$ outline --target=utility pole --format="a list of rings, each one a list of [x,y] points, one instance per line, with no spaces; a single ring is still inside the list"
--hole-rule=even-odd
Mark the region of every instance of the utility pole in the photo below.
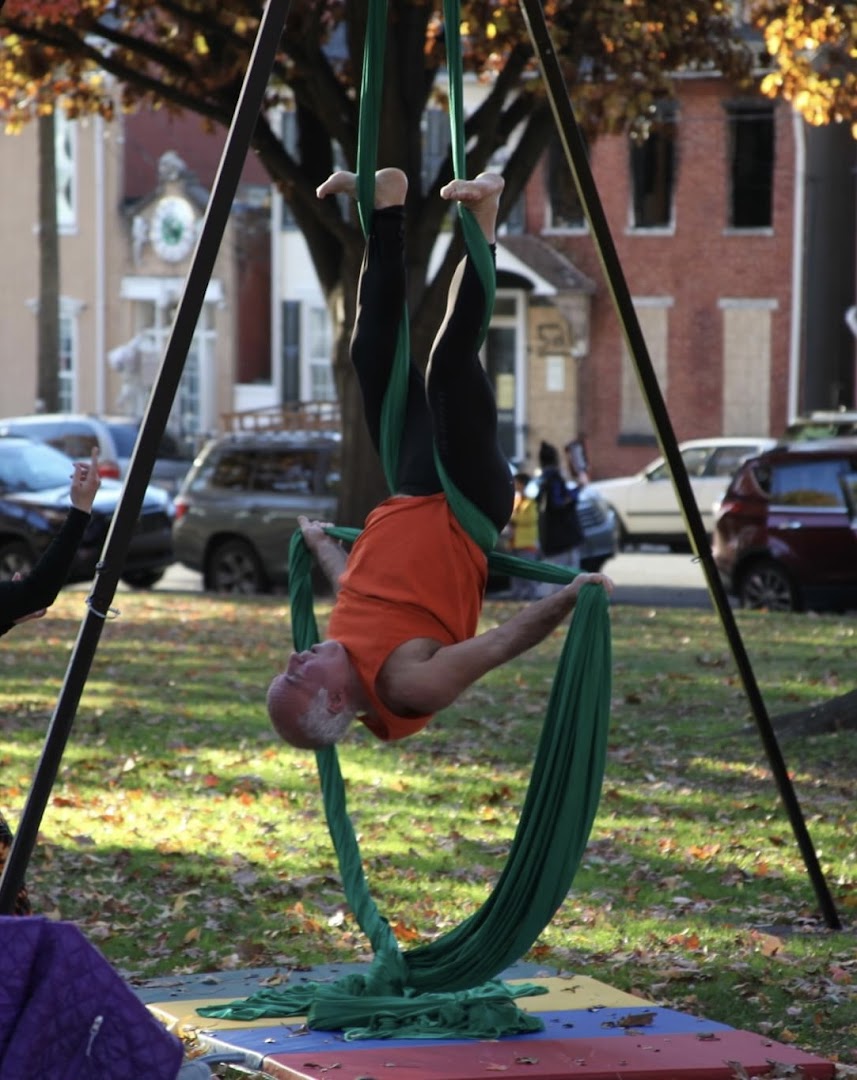
[[[855,406],[854,337],[845,319],[857,295],[857,277],[855,263],[855,237],[857,233],[857,144],[847,123],[841,122],[819,127],[806,126],[805,303],[803,411]]]
[[[37,330],[37,407],[44,411],[56,411],[59,407],[60,319],[59,309],[60,291],[59,241],[58,235],[55,124],[54,112],[38,117],[38,195],[39,211],[38,234],[39,258],[39,284]]]

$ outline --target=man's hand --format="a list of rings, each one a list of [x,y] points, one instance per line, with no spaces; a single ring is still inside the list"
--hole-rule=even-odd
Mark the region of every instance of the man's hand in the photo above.
[[[324,531],[331,523],[308,519],[306,516],[300,515],[298,521],[305,543],[322,570],[334,591],[338,593],[340,577],[345,568],[347,556],[341,545]]]
[[[579,573],[574,580],[563,588],[568,591],[577,599],[582,588],[588,584],[599,584],[603,586],[609,595],[614,591],[614,581],[608,576],[601,573]]]
[[[309,519],[303,515],[299,515],[297,520],[307,547],[315,555],[320,547],[337,544],[324,530],[332,525],[332,523]]]

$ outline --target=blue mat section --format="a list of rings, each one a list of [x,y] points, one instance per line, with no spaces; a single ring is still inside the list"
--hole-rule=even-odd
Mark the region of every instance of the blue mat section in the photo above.
[[[503,1042],[528,1044],[544,1040],[625,1037],[628,1033],[652,1035],[702,1034],[732,1030],[728,1025],[698,1018],[668,1009],[653,1006],[636,1008],[602,1008],[539,1013],[545,1023],[545,1032],[504,1037]],[[306,1055],[335,1051],[341,1053],[395,1046],[439,1046],[460,1044],[462,1040],[362,1040],[346,1042],[338,1032],[310,1031],[285,1020],[263,1027],[237,1027],[215,1031],[208,1037],[217,1043],[264,1055],[290,1053]],[[199,1029],[205,1033],[205,1018],[199,1017]]]
[[[261,988],[273,985],[272,979],[278,974],[278,969],[267,967],[199,974],[162,976],[132,987],[137,996],[146,1004],[179,1000],[222,999],[227,1001],[248,997]],[[333,982],[347,975],[366,970],[366,964],[345,963],[341,964],[319,965],[305,971],[286,971],[282,982],[292,986],[304,983]],[[555,976],[557,972],[533,963],[521,961],[505,970],[498,978],[526,980]]]

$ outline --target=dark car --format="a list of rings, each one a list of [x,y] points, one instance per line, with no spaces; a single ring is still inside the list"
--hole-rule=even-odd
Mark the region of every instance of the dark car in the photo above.
[[[195,461],[175,500],[174,544],[177,560],[202,574],[205,589],[228,593],[261,593],[287,584],[289,541],[300,515],[321,520],[335,519],[339,478],[339,438],[333,434],[292,432],[230,433],[209,442]]]
[[[78,413],[46,413],[0,419],[0,435],[18,435],[47,443],[76,460],[89,460],[93,445],[99,448],[99,473],[103,478],[122,479],[126,477],[142,420],[123,416],[100,416]],[[156,458],[152,465],[151,482],[174,495],[190,466],[193,456],[180,440],[166,430],[160,441]]]
[[[299,514],[322,520],[336,519],[340,438],[334,433],[289,431],[285,432],[235,432],[210,441],[190,470],[175,500],[174,542],[177,561],[203,574],[204,587],[210,591],[248,593],[265,592],[288,585],[288,544]],[[611,512],[598,497],[581,499],[579,514],[587,537],[583,546],[584,566],[595,569],[615,553],[615,521]],[[492,587],[505,587],[497,579]]]
[[[72,458],[45,444],[14,436],[0,436],[0,579],[10,579],[17,571],[24,575],[31,570],[64,520],[70,507],[69,490],[73,466]],[[122,580],[133,587],[148,588],[155,584],[173,561],[172,536],[172,505],[167,492],[150,486],[146,491],[140,516],[131,540],[121,575]],[[120,500],[122,484],[105,479],[96,495],[91,518],[72,565],[69,581],[88,581],[94,576],[111,520]]]
[[[846,610],[857,606],[857,438],[841,438],[836,440],[785,443],[744,463],[733,478],[716,515],[712,553],[726,589],[738,597],[743,607],[773,610]]]

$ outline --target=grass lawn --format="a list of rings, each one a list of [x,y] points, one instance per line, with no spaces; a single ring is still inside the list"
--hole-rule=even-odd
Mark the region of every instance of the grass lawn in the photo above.
[[[569,896],[528,957],[552,969],[589,975],[658,1002],[790,1042],[846,1064],[857,1064],[857,811],[857,738],[847,731],[782,744],[820,862],[847,932],[826,931],[717,618],[708,612],[616,606],[612,611],[614,672],[610,746],[601,806],[585,858]],[[36,911],[75,922],[128,979],[260,965],[291,966],[367,958],[367,945],[345,905],[319,799],[314,757],[275,742],[264,709],[264,689],[288,651],[287,609],[280,597],[227,602],[199,595],[121,593],[115,600],[122,613],[105,628],[27,878]],[[561,639],[558,633],[526,657],[487,678],[419,737],[384,747],[361,730],[348,737],[340,756],[371,890],[405,948],[423,942],[457,924],[481,904],[502,865],[521,805]],[[67,590],[46,619],[15,628],[0,649],[0,806],[13,825],[26,797],[84,609],[85,591]],[[854,687],[857,623],[847,618],[737,613],[741,629],[770,715],[822,701]],[[488,603],[485,626],[509,617],[512,605]]]

